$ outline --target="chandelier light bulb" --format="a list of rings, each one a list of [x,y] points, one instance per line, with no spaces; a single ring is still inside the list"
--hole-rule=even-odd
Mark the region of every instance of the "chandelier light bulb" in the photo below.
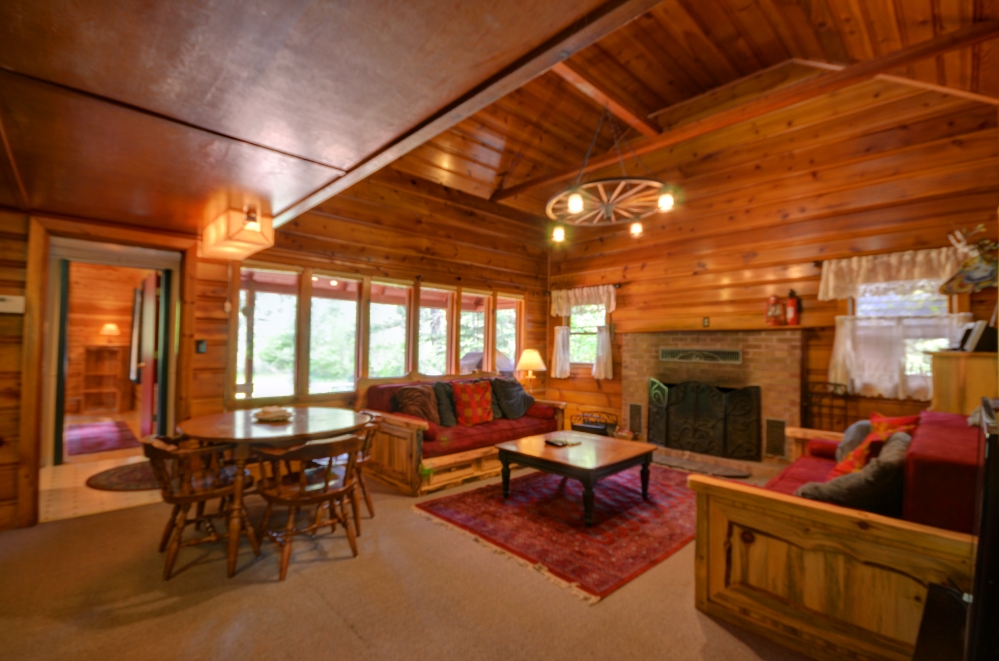
[[[658,208],[660,212],[668,212],[674,209],[675,203],[675,199],[672,193],[668,192],[662,192],[658,198]]]
[[[565,237],[565,229],[561,226],[555,226],[553,230],[552,236],[552,240],[559,243],[564,241]]]
[[[313,282],[317,282],[319,279],[319,277],[317,276],[312,276],[312,280]]]
[[[335,287],[338,286],[338,281],[334,279],[331,279],[329,282],[330,285]]]
[[[577,214],[582,212],[584,207],[582,195],[577,192],[573,192],[568,198],[567,206],[570,214]]]
[[[630,226],[629,230],[632,237],[640,237],[643,233],[643,227],[641,222],[633,222]]]

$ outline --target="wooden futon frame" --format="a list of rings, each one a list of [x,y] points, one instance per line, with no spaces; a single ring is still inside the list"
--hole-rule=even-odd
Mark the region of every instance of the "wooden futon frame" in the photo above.
[[[912,658],[929,582],[949,584],[970,592],[975,539],[971,536],[782,494],[731,481],[693,474],[687,481],[697,495],[696,564],[696,606],[705,613],[756,632],[818,660],[838,661],[845,659],[906,661]],[[842,435],[803,429],[788,429],[788,433],[795,441],[792,457],[800,456],[808,438],[836,440]]]

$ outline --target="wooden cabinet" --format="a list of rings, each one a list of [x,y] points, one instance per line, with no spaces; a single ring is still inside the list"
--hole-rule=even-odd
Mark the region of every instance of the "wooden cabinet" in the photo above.
[[[932,353],[933,389],[932,410],[952,413],[969,414],[980,405],[982,397],[996,398],[999,394],[999,354],[992,352],[977,352],[946,351]]]
[[[82,413],[87,414],[103,412],[123,412],[132,409],[132,384],[128,377],[128,346],[95,345],[85,347],[85,355],[83,376]]]

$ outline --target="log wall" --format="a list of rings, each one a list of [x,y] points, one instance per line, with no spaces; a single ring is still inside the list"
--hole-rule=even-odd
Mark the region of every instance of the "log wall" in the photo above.
[[[999,196],[999,138],[996,107],[948,95],[905,88],[886,81],[872,81],[800,106],[704,136],[643,157],[651,171],[683,190],[683,201],[673,213],[647,219],[643,238],[631,239],[625,225],[602,231],[571,228],[566,242],[552,250],[552,289],[612,283],[621,284],[612,321],[615,328],[615,380],[595,382],[583,367],[575,367],[571,379],[551,381],[549,395],[576,404],[620,411],[620,336],[625,333],[712,329],[745,330],[764,328],[765,300],[771,295],[785,296],[793,288],[803,300],[807,350],[807,379],[825,380],[835,315],[841,312],[837,303],[817,301],[822,259],[948,246],[947,233],[984,223],[994,237]],[[978,316],[991,316],[991,293],[976,297],[972,307]]]

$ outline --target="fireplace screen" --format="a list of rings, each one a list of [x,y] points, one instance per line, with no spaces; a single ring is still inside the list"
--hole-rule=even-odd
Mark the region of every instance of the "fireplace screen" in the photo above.
[[[650,378],[648,434],[649,441],[670,448],[745,460],[761,460],[760,435],[760,411],[761,391],[758,386],[739,388],[720,388],[703,382],[688,382],[677,384],[665,384]]]

